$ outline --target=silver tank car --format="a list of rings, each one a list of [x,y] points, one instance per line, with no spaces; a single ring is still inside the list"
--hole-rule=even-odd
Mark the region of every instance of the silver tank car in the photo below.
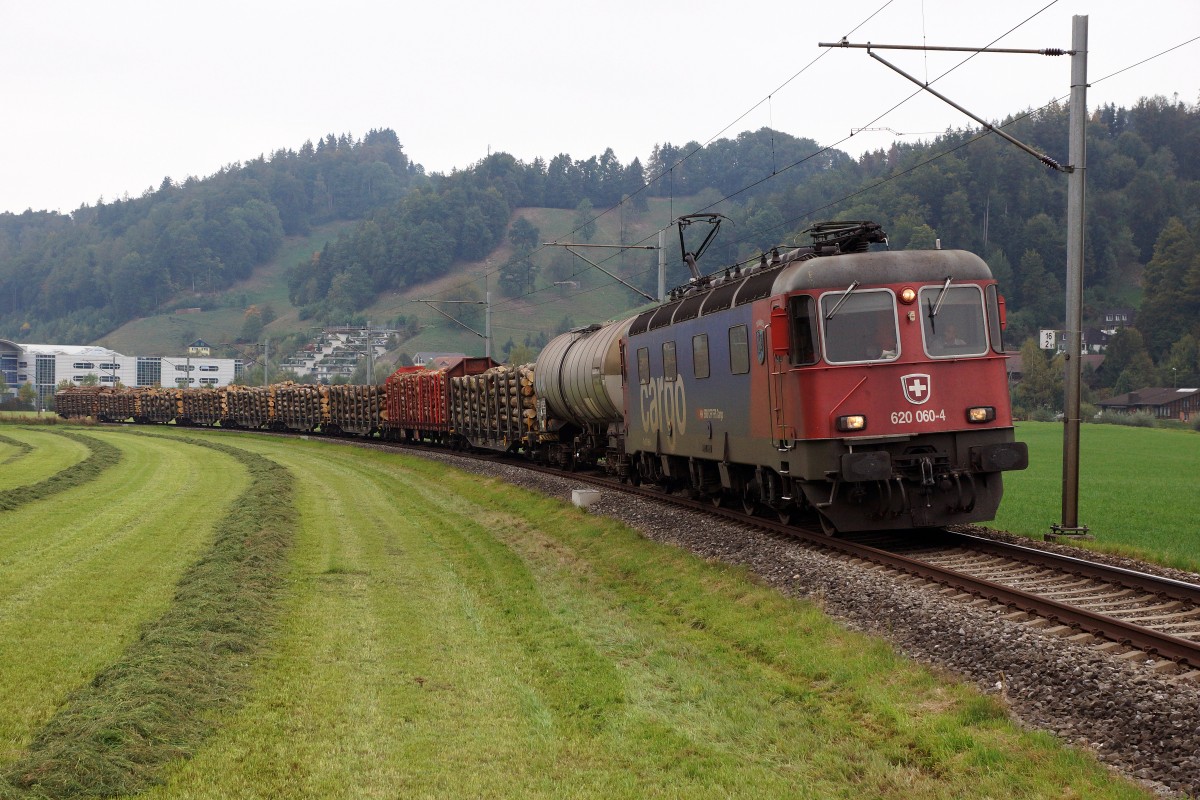
[[[618,423],[623,420],[623,398],[621,381],[620,340],[627,332],[632,318],[573,330],[550,341],[537,358],[535,373],[535,389],[538,399],[544,399],[550,416],[580,425]]]

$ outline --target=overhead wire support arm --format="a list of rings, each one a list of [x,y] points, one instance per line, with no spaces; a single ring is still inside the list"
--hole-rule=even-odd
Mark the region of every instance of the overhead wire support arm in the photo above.
[[[1033,156],[1047,166],[1060,172],[1069,173],[1073,171],[1073,166],[1063,166],[1051,157],[1040,152],[978,116],[890,62],[875,53],[875,49],[927,50],[1056,55],[1074,54],[1074,51],[1055,49],[1032,50],[1027,49],[944,47],[909,45],[876,45],[871,43],[857,44],[842,41],[837,43],[819,43],[819,47],[838,47],[868,49],[868,55],[975,121],[986,129]]]
[[[819,43],[818,47],[831,47],[866,49],[886,49],[932,51],[955,52],[976,52],[1018,54],[1028,54],[1050,56],[1075,55],[1075,51],[1056,48],[1030,49],[1002,48],[980,48],[953,46],[906,45],[867,43],[851,43],[844,40],[839,42],[829,43]]]
[[[561,246],[574,255],[605,274],[653,303],[658,301],[655,298],[606,269],[571,248],[576,247],[591,247],[625,249],[658,250],[656,246],[624,245],[612,245],[547,242],[542,246]]]
[[[459,304],[486,305],[486,301],[471,301],[441,300],[437,301],[421,299],[416,299],[409,301],[424,303],[435,311],[461,327],[485,340],[488,338],[486,334],[477,331],[441,309],[435,304],[450,303]]]

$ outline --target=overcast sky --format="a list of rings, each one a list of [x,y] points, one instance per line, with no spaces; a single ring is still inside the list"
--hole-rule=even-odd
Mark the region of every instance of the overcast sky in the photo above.
[[[220,0],[184,3],[167,0],[0,0],[0,81],[4,118],[0,164],[0,211],[60,210],[141,193],[166,178],[206,177],[225,165],[302,144],[331,132],[360,137],[372,128],[394,128],[409,157],[432,172],[468,167],[492,151],[504,150],[526,161],[563,152],[582,159],[612,147],[622,163],[647,158],[655,143],[700,141],[768,126],[856,153],[888,145],[897,134],[912,138],[972,123],[925,93],[880,118],[917,88],[858,50],[823,50],[820,41],[985,46],[1017,27],[996,45],[1021,48],[1071,47],[1071,15],[1089,15],[1089,107],[1108,102],[1130,105],[1141,96],[1159,94],[1191,104],[1200,102],[1200,40],[1109,80],[1099,79],[1200,35],[1200,0],[1009,0],[1000,4],[954,0],[895,0],[666,2],[662,0],[439,0],[435,2]],[[990,120],[1069,94],[1070,58],[980,54],[934,85],[963,106]],[[879,52],[919,78],[932,80],[966,57],[964,53]],[[854,128],[889,128],[861,133],[843,142]]]

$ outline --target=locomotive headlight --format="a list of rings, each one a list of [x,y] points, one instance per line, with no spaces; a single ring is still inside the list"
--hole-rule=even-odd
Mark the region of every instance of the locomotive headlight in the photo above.
[[[967,420],[971,423],[983,423],[995,420],[995,407],[984,407],[972,407],[967,410]]]
[[[911,287],[904,287],[899,294],[899,298],[902,303],[906,305],[912,304],[915,300],[917,295],[915,290]]]
[[[838,430],[843,432],[858,431],[864,430],[866,426],[866,419],[865,415],[845,415],[837,418],[836,426]]]

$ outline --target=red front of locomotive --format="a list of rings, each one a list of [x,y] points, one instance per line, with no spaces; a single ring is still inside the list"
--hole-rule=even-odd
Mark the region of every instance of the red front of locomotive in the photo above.
[[[768,396],[750,406],[767,412],[752,415],[758,434],[772,438],[793,481],[798,480],[808,500],[841,530],[907,525],[931,525],[992,519],[1002,491],[1000,472],[1025,467],[1028,452],[1014,439],[1001,335],[1001,304],[989,270],[977,256],[959,251],[871,252],[798,264],[775,285],[776,293],[755,310],[766,316],[771,351],[763,366],[769,379],[754,389]]]

